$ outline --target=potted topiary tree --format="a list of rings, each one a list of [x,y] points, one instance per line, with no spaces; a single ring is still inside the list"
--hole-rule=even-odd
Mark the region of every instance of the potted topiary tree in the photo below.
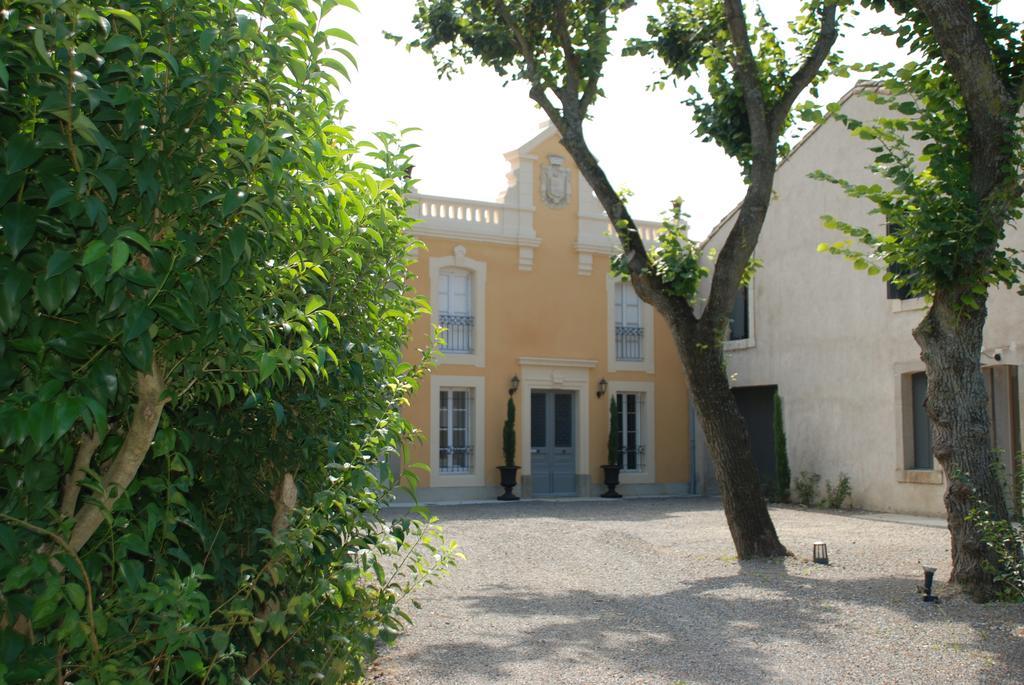
[[[620,433],[617,418],[617,402],[613,395],[610,404],[610,426],[608,442],[608,463],[601,466],[604,472],[604,483],[608,490],[600,497],[607,498],[621,498],[622,494],[615,492],[619,482],[619,477],[621,468]]]
[[[517,481],[517,471],[519,467],[515,465],[515,451],[516,447],[515,428],[515,405],[512,397],[510,395],[507,406],[507,417],[503,427],[503,453],[505,464],[498,467],[501,479],[501,485],[505,491],[496,499],[504,501],[514,501],[520,499],[511,492]]]

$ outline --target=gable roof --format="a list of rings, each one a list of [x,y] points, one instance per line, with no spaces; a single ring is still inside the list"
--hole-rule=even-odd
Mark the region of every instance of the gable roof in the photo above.
[[[776,174],[796,154],[829,120],[833,118],[833,114],[829,111],[821,121],[817,123],[793,146],[789,152],[777,165]],[[876,90],[881,87],[880,82],[873,80],[860,80],[841,97],[837,104],[840,108],[855,96],[867,90]],[[733,219],[742,207],[742,200],[719,221],[700,244],[701,248],[706,247],[714,236]]]

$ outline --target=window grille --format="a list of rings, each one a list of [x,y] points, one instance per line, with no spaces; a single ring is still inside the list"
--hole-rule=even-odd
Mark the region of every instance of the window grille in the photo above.
[[[619,426],[619,443],[617,447],[620,460],[621,470],[625,472],[642,472],[646,470],[645,451],[645,445],[646,437],[643,433],[645,425],[643,420],[644,402],[644,393],[622,392],[616,394],[616,420]]]
[[[474,340],[475,336],[471,273],[462,269],[445,269],[439,274],[438,293],[438,302],[434,304],[438,312],[438,324],[443,328],[441,349],[448,353],[469,354],[474,353]]]

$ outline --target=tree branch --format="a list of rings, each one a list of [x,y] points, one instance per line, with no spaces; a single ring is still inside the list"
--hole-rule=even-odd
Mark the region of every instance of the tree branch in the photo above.
[[[730,38],[733,45],[732,62],[736,80],[742,91],[747,111],[747,116],[751,137],[751,143],[755,151],[763,147],[764,143],[770,136],[760,78],[755,57],[753,53],[743,7],[742,0],[723,0],[723,4]]]
[[[773,105],[769,114],[770,129],[777,136],[783,133],[782,129],[793,105],[799,95],[815,78],[831,51],[838,37],[837,14],[837,6],[833,0],[824,0],[821,19],[821,26],[811,52],[797,71],[791,77],[779,101]]]
[[[77,553],[85,545],[101,524],[105,514],[130,485],[149,450],[167,400],[164,396],[164,379],[155,361],[149,372],[137,374],[137,386],[138,396],[127,433],[120,449],[102,479],[102,494],[85,504],[75,516],[75,523],[68,542],[70,548]]]
[[[568,23],[565,13],[565,3],[555,3],[553,28],[562,50],[564,58],[566,79],[565,88],[575,101],[580,102],[581,67],[579,57],[572,44],[572,39],[568,29]]]
[[[942,53],[947,68],[959,87],[965,103],[970,124],[969,136],[972,161],[972,190],[977,198],[984,199],[999,185],[1004,176],[1003,169],[1008,152],[1007,147],[1017,109],[1014,102],[1000,78],[990,49],[974,17],[974,3],[963,0],[914,0],[916,5],[926,16]]]
[[[80,481],[86,477],[86,471],[89,467],[92,459],[101,442],[98,431],[95,431],[84,437],[77,451],[71,472],[68,476],[64,486],[60,510],[61,514],[64,518],[71,518],[76,511],[78,499],[81,488]]]

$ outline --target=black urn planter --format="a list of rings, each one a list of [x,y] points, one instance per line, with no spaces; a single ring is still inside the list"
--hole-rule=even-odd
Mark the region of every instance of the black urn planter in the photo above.
[[[520,467],[516,466],[498,466],[500,473],[500,484],[506,491],[497,497],[498,500],[505,501],[515,501],[521,499],[512,493],[512,489],[517,485],[517,472]]]
[[[604,464],[602,468],[604,472],[604,483],[608,490],[600,497],[607,498],[620,498],[623,496],[619,493],[615,491],[620,482],[619,478],[621,467],[617,465]]]

